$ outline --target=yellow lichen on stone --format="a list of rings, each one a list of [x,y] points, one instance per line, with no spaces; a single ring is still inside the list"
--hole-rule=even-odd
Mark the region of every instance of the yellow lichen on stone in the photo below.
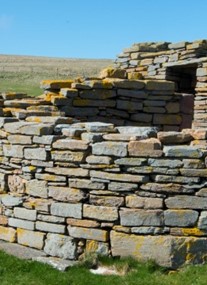
[[[86,244],[86,252],[89,253],[96,252],[98,248],[98,242],[93,240],[89,240],[91,241],[87,241]]]
[[[182,230],[182,234],[186,236],[204,236],[205,234],[205,232],[197,228],[183,228]]]

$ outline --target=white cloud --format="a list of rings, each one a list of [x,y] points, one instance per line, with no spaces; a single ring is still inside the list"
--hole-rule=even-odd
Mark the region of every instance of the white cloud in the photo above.
[[[0,15],[0,30],[6,30],[10,29],[10,28],[12,25],[13,17],[8,15]]]

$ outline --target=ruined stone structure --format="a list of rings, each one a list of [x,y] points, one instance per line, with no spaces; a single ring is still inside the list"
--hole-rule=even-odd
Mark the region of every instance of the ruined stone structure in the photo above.
[[[118,58],[121,69],[109,69],[102,71],[99,78],[58,81],[43,81],[41,85],[45,93],[37,98],[30,98],[23,94],[11,93],[1,93],[0,143],[0,239],[12,243],[16,243],[39,250],[44,261],[50,260],[54,257],[70,261],[80,260],[85,254],[93,252],[114,256],[132,256],[141,260],[154,259],[158,264],[172,268],[176,268],[185,264],[206,262],[207,252],[207,190],[206,147],[207,129],[205,129],[206,87],[205,49],[206,41],[192,43],[136,45]],[[170,73],[171,78],[164,78]]]

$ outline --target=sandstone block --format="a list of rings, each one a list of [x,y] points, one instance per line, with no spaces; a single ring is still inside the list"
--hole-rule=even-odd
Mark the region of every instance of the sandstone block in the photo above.
[[[116,97],[116,91],[107,89],[108,88],[104,88],[102,89],[98,89],[86,90],[80,91],[80,92],[79,96],[84,99],[100,100],[104,100],[109,99],[115,97]],[[101,86],[99,87],[104,87],[103,81],[98,81],[93,83],[96,83],[94,84]]]
[[[86,253],[94,253],[94,252],[101,255],[108,255],[109,253],[109,247],[108,243],[105,243],[91,240],[87,240],[86,243]]]
[[[57,149],[61,149],[78,150],[87,150],[88,148],[88,142],[82,141],[83,140],[67,139],[60,139],[62,140],[57,140],[57,141],[53,143],[53,148]]]
[[[145,82],[141,80],[130,80],[124,79],[126,80],[114,80],[113,83],[114,87],[126,89],[143,89],[145,86]]]
[[[5,226],[9,225],[8,224],[8,218],[6,216],[2,215],[0,215],[0,225]]]
[[[120,134],[129,134],[137,137],[142,138],[156,137],[158,132],[158,128],[154,127],[135,127],[121,126],[123,127],[118,127],[116,128]]]
[[[41,174],[42,173],[36,173],[35,176],[36,179],[45,180],[45,181],[60,182],[64,182],[66,181],[66,177],[64,176],[54,175],[45,173]]]
[[[59,138],[58,136],[54,135],[48,135],[44,136],[44,135],[42,136],[34,136],[33,139],[33,143],[37,144],[50,145]]]
[[[92,156],[88,156],[86,159],[86,162],[90,164],[106,164],[108,165],[112,163],[112,158],[108,156],[100,156],[90,155]]]
[[[46,161],[48,156],[46,151],[45,148],[25,148],[24,151],[24,157],[27,159],[34,159]]]
[[[143,108],[143,103],[139,102],[136,102],[124,100],[117,100],[117,109],[125,110],[130,111],[141,111]]]
[[[203,257],[206,253],[206,238],[184,237],[160,236],[146,236],[130,235],[123,233],[112,231],[111,234],[112,256],[120,256],[122,257],[130,255],[139,260],[145,261],[148,260],[154,260],[160,265],[166,267],[173,268],[177,268],[184,264],[189,262],[193,264],[201,262]],[[189,260],[188,256],[191,256],[190,262]]]
[[[149,177],[144,175],[140,175],[122,174],[109,173],[105,172],[92,170],[91,172],[90,170],[90,175],[92,178],[96,178],[110,180],[121,181],[126,182],[130,182],[134,183],[138,182],[144,183],[148,182],[149,178]]]
[[[149,164],[153,167],[162,167],[175,168],[179,168],[183,166],[183,162],[180,160],[176,159],[170,160],[172,159],[151,159],[151,157],[148,161]]]
[[[65,187],[53,186],[49,186],[49,197],[51,197],[55,200],[66,202],[79,202],[85,199],[86,198],[86,194],[82,191],[78,189],[74,188]]]
[[[188,227],[195,226],[198,219],[198,217],[199,213],[197,211],[189,210],[168,210],[164,211],[164,222],[166,226],[175,227]]]
[[[95,228],[100,227],[100,223],[96,221],[92,220],[81,219],[81,220],[79,219],[67,218],[67,221],[66,221],[68,225],[73,226],[81,227],[90,228]]]
[[[130,196],[126,196],[126,207],[133,208],[137,208],[154,209],[162,209],[163,207],[163,199],[159,198],[155,198],[139,197],[135,195],[128,195]]]
[[[6,241],[10,242],[12,243],[16,241],[16,230],[12,228],[0,226],[0,239]]]
[[[202,211],[199,218],[198,224],[198,228],[202,230],[207,230],[207,211]]]
[[[159,210],[139,210],[122,208],[121,212],[120,210],[120,215],[121,225],[124,226],[159,226],[163,225],[163,211]]]
[[[73,83],[73,80],[67,80],[63,79],[65,80],[45,80],[41,81],[40,86],[40,88],[48,90],[46,89],[53,89],[58,90],[62,88],[70,88],[72,83]]]
[[[118,218],[118,211],[116,207],[112,207],[98,206],[84,204],[83,207],[83,217],[88,218],[94,219],[102,221],[116,221]]]
[[[23,154],[24,146],[20,145],[3,145],[3,150],[4,156],[9,157],[23,158],[24,155]]]
[[[44,232],[55,233],[64,234],[65,232],[65,226],[63,225],[55,224],[46,222],[38,221],[36,223],[36,229]]]
[[[44,243],[45,234],[44,233],[31,231],[26,230],[18,228],[17,231],[17,242],[22,245],[34,248],[41,250],[43,249]]]
[[[122,79],[126,78],[126,71],[122,69],[106,68],[102,70],[101,71],[99,75],[100,78],[124,78]]]
[[[145,156],[158,157],[162,156],[161,144],[160,141],[154,138],[149,138],[151,139],[147,139],[138,141],[130,141],[128,145],[128,149],[130,157],[131,156]]]
[[[44,135],[51,135],[53,132],[53,125],[51,124],[39,124],[32,122],[16,122],[12,123],[6,123],[4,126],[5,131],[9,133],[16,134],[18,134],[35,135],[39,136]]]
[[[206,67],[204,68],[197,68],[196,75],[197,76],[202,76],[200,77],[205,76],[207,75],[207,68]]]
[[[117,92],[118,95],[124,97],[132,98],[141,99],[146,99],[148,96],[147,92],[143,90],[138,90],[122,89],[118,89]]]
[[[54,216],[50,215],[38,214],[37,219],[40,221],[51,223],[60,224],[65,223],[65,218]]]
[[[100,206],[115,207],[119,207],[124,205],[124,199],[123,197],[109,196],[102,196],[94,195],[90,195],[89,199],[89,203],[93,205]]]
[[[189,188],[185,188],[182,184],[174,183],[155,183],[151,182],[149,183],[144,184],[139,187],[143,190],[146,190],[151,192],[160,193],[193,193],[194,191],[194,190]]]
[[[187,133],[176,132],[170,131],[172,132],[159,132],[158,135],[158,139],[164,144],[170,144],[185,143],[189,142],[193,139],[191,135]]]
[[[23,145],[32,144],[32,136],[20,135],[9,135],[8,137],[8,141],[12,144]]]
[[[44,198],[47,198],[48,196],[47,182],[46,181],[42,181],[37,179],[33,179],[29,181],[27,181],[26,186],[26,193],[32,196]]]
[[[114,182],[110,182],[108,185],[108,190],[120,192],[124,191],[123,192],[133,191],[138,189],[138,185],[134,183],[124,183]]]
[[[51,151],[51,156],[53,160],[57,161],[74,162],[82,162],[84,160],[85,154],[84,152],[71,151],[67,150],[69,151]]]
[[[106,230],[87,228],[82,227],[78,227],[68,226],[68,229],[69,235],[75,238],[86,239],[100,241],[106,242],[108,239],[108,233]]]
[[[82,217],[82,204],[78,203],[77,204],[63,203],[52,203],[51,206],[51,214],[54,215],[62,217],[69,217],[81,219]]]
[[[100,190],[105,189],[105,187],[104,183],[92,181],[88,179],[69,178],[69,187],[74,188],[79,188],[83,189],[84,188],[89,189]]]
[[[49,255],[59,257],[65,259],[72,259],[72,260],[76,259],[77,245],[74,239],[70,237],[64,235],[56,234],[48,234],[45,243],[44,251]]]
[[[77,168],[69,167],[71,168],[61,167],[56,167],[54,168],[45,168],[45,171],[50,172],[56,174],[57,174],[73,177],[73,176],[82,177],[87,177],[89,175],[89,171],[87,169]]]
[[[96,143],[92,145],[92,154],[97,155],[111,155],[123,157],[127,156],[127,143],[117,142],[99,142],[101,143]]]
[[[111,99],[105,100],[96,100],[77,98],[76,100],[76,97],[73,101],[73,106],[76,107],[115,107],[116,105],[116,101],[114,100],[109,100]],[[88,115],[90,115],[89,113]]]

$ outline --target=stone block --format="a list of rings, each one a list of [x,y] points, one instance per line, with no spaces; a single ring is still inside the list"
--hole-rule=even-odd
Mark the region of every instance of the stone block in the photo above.
[[[156,137],[158,132],[158,128],[154,127],[137,127],[125,126],[121,126],[116,128],[120,134],[129,134],[136,137],[143,138]]]
[[[102,221],[114,221],[118,220],[118,209],[115,207],[97,206],[84,204],[83,207],[83,217],[86,218],[94,219]]]
[[[207,230],[207,211],[201,211],[201,212],[198,223],[198,228],[202,230]]]
[[[13,243],[16,242],[16,230],[12,228],[0,226],[0,239],[5,241]]]
[[[32,144],[32,136],[20,135],[10,135],[8,136],[8,140],[11,144],[15,145],[13,144],[22,145],[20,144],[24,145],[28,145]]]
[[[117,92],[118,96],[123,97],[131,98],[142,99],[146,99],[148,96],[147,92],[143,90],[138,90],[122,89],[118,89]]]
[[[175,227],[191,227],[196,225],[198,218],[199,214],[197,211],[189,210],[167,210],[165,211],[164,212],[164,222],[166,226]]]
[[[23,201],[24,200],[20,197],[17,197],[6,194],[2,196],[1,195],[1,200],[2,204],[6,206],[7,207],[11,207],[18,206],[22,205]]]
[[[24,157],[23,152],[25,146],[19,145],[5,145],[7,144],[3,145],[3,152],[4,156],[9,157],[22,158]]]
[[[6,216],[2,215],[0,215],[0,225],[5,226],[9,225],[8,224],[8,218]]]
[[[90,195],[89,199],[89,203],[93,205],[100,206],[115,207],[119,207],[124,205],[124,199],[123,197],[111,196],[104,196],[94,195]]]
[[[47,182],[46,181],[42,181],[37,179],[33,179],[29,181],[27,181],[26,186],[26,193],[32,196],[44,198],[47,198],[48,196]]]
[[[97,155],[111,155],[116,156],[123,157],[127,156],[127,143],[119,142],[99,142],[101,143],[96,143],[92,145],[92,154]]]
[[[154,114],[153,119],[153,124],[158,125],[180,125],[182,122],[182,116],[178,114],[174,115],[176,114]]]
[[[114,100],[95,100],[87,99],[83,99],[77,98],[79,99],[74,99],[73,102],[73,106],[76,107],[115,107],[116,105],[116,101]]]
[[[116,97],[116,91],[114,90],[104,89],[104,88],[102,89],[98,89],[86,90],[80,91],[79,96],[84,99],[99,100],[106,100],[111,98]],[[100,80],[100,82],[96,82],[99,83],[101,87],[102,83]]]
[[[110,173],[101,171],[97,171],[93,170],[91,171],[90,172],[90,176],[93,178],[95,178],[109,180],[120,181],[124,182],[141,183],[139,182],[144,183],[148,182],[149,178],[148,176],[144,175],[139,175],[123,174],[117,173],[119,174],[114,173]]]
[[[65,232],[65,227],[66,226],[62,225],[51,223],[39,221],[37,221],[36,224],[36,229],[41,231],[44,232],[55,233],[64,234]]]
[[[168,47],[170,49],[182,49],[186,47],[187,43],[188,42],[183,41],[182,42],[174,43],[169,44]]]
[[[128,145],[128,149],[130,157],[131,156],[145,156],[158,157],[162,156],[161,144],[159,140],[155,138],[149,138],[151,139],[147,139],[138,141],[130,141]]]
[[[106,230],[96,229],[89,228],[79,227],[68,226],[68,229],[69,235],[75,238],[91,240],[106,242],[108,239],[108,233]]]
[[[183,162],[182,160],[174,159],[173,160],[169,159],[156,159],[152,158],[151,160],[151,157],[148,161],[149,165],[153,167],[162,167],[175,168],[179,168],[183,166]]]
[[[9,218],[8,222],[9,226],[19,228],[30,230],[34,231],[35,227],[35,226],[34,222],[20,219],[13,218]]]
[[[181,169],[180,171],[181,175],[184,175],[189,177],[196,176],[199,178],[200,177],[207,177],[207,169]]]
[[[136,102],[118,99],[117,102],[117,109],[125,110],[130,111],[141,111],[143,108],[143,103],[141,102]]]
[[[52,160],[56,161],[73,162],[83,162],[84,158],[85,158],[85,154],[84,152],[70,151],[56,151],[52,150],[51,153]]]
[[[111,236],[112,256],[119,256],[124,257],[131,256],[141,261],[154,260],[160,265],[166,267],[175,269],[185,264],[194,264],[203,262],[202,258],[206,255],[207,248],[206,243],[206,238],[185,237],[165,236],[147,236],[131,235],[123,233],[112,231]]]
[[[108,156],[99,156],[91,155],[86,158],[86,162],[90,164],[108,164],[106,165],[112,164],[112,158]]]
[[[60,96],[61,95],[68,98],[74,98],[78,96],[78,91],[77,89],[67,88],[61,88],[60,92]]]
[[[105,187],[104,183],[92,181],[88,179],[69,178],[69,187],[74,188],[88,189],[97,190],[101,190],[105,189]]]
[[[99,78],[122,78],[122,79],[126,78],[126,71],[122,69],[108,68],[106,68],[102,70],[101,71],[99,74]]]
[[[58,90],[62,88],[71,88],[71,84],[73,83],[73,80],[67,80],[63,79],[65,80],[45,80],[41,81],[40,86],[40,88],[48,90],[46,89],[53,89]]]
[[[138,185],[134,183],[128,183],[114,182],[110,182],[108,185],[108,190],[119,192],[125,192],[134,191],[138,189]]]
[[[200,209],[204,210],[207,209],[207,198],[201,197],[196,197],[192,196],[182,195],[183,196],[179,196],[171,197],[165,200],[166,207],[172,209]]]
[[[120,222],[122,226],[162,226],[163,224],[163,211],[159,210],[139,210],[122,208],[122,209],[120,212]]]
[[[166,90],[164,91],[169,90],[171,91],[175,90],[175,83],[170,81],[161,80],[157,81],[153,80],[147,80],[145,81],[146,85],[146,89],[149,90]]]
[[[48,157],[47,153],[45,149],[46,148],[25,148],[24,151],[24,157],[27,159],[34,159],[46,161]]]
[[[86,243],[86,253],[96,253],[100,255],[108,255],[109,253],[109,247],[108,243],[105,243],[92,240],[87,240]]]
[[[28,220],[32,221],[36,221],[37,215],[37,211],[35,210],[29,210],[24,208],[16,207],[14,209],[14,217],[16,218]]]
[[[190,142],[193,138],[190,134],[186,133],[177,132],[173,131],[169,132],[159,132],[158,135],[158,139],[164,144],[181,144]]]
[[[52,197],[54,200],[66,202],[79,202],[85,199],[86,197],[86,193],[78,189],[74,188],[65,187],[55,186],[49,186],[49,197]]]
[[[54,215],[62,217],[69,217],[81,219],[82,217],[82,204],[78,203],[77,204],[65,203],[52,203],[51,206],[51,214]]]
[[[199,77],[206,76],[207,74],[207,67],[203,67],[205,68],[197,68],[196,72],[196,76],[201,76]]]
[[[17,242],[22,245],[34,248],[41,250],[43,249],[44,243],[45,234],[44,233],[31,231],[26,230],[18,228],[17,231]]]
[[[136,114],[131,115],[130,119],[133,121],[148,123],[150,123],[152,121],[152,117],[154,117],[150,114],[140,113]]]
[[[49,255],[59,257],[65,259],[69,259],[73,260],[76,259],[77,251],[77,245],[74,239],[70,237],[64,235],[56,234],[48,234],[45,243],[44,251]]]
[[[86,141],[71,139],[60,139],[53,143],[53,148],[57,149],[61,149],[78,150],[87,150],[88,148],[88,142]]]
[[[68,225],[73,226],[81,227],[90,228],[95,228],[100,227],[100,223],[98,221],[82,219],[81,220],[79,219],[67,218],[67,221],[66,221]]]
[[[133,208],[137,208],[154,209],[162,209],[163,207],[163,199],[161,198],[155,198],[141,197],[134,195],[128,195],[130,196],[126,196],[126,207]]]
[[[166,157],[179,157],[196,158],[200,158],[204,155],[203,154],[202,150],[195,146],[183,145],[179,146],[164,146],[163,151]]]
[[[54,135],[47,135],[45,136],[34,136],[33,139],[33,143],[37,144],[50,145],[59,138],[58,136]]]
[[[5,131],[12,134],[17,134],[34,135],[38,136],[45,135],[51,135],[53,132],[53,125],[51,124],[46,124],[40,123],[40,124],[32,122],[15,122],[13,123],[6,123],[4,126]]]
[[[151,192],[160,193],[193,193],[194,191],[194,190],[189,188],[185,188],[185,186],[181,184],[175,183],[155,183],[152,182],[144,184],[139,187],[143,190],[146,190]]]
[[[65,223],[65,218],[54,216],[50,215],[38,214],[37,219],[40,221],[46,222],[50,223],[61,224]]]
[[[64,176],[49,174],[45,173],[41,174],[42,173],[36,173],[35,176],[36,179],[45,180],[45,181],[60,182],[64,182],[66,181],[66,177]]]

